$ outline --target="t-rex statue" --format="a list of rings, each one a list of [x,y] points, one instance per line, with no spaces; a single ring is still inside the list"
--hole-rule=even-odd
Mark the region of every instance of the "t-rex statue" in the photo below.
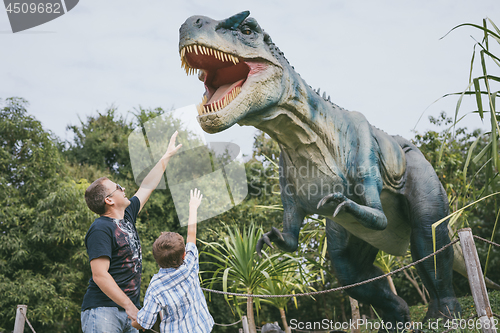
[[[197,74],[207,89],[198,108],[198,120],[204,131],[211,133],[220,132],[236,124],[254,126],[266,133],[280,145],[280,187],[284,212],[282,232],[275,228],[265,234],[256,247],[259,254],[264,243],[269,245],[273,242],[284,251],[296,251],[301,224],[307,215],[316,214],[328,217],[326,227],[328,252],[337,278],[342,285],[348,285],[378,276],[382,273],[373,263],[379,249],[394,255],[405,255],[410,244],[413,259],[417,260],[433,252],[431,224],[449,215],[447,196],[433,168],[416,146],[399,136],[391,136],[369,124],[361,113],[348,111],[332,103],[329,98],[312,89],[295,71],[269,36],[246,11],[220,21],[202,16],[192,16],[181,26],[179,48],[182,64],[188,74]],[[437,256],[437,272],[432,258],[416,266],[430,297],[426,318],[458,316],[461,310],[452,287],[453,248],[449,247]],[[386,278],[371,283],[348,289],[347,293],[362,303],[371,304],[381,311],[384,322],[410,322],[407,303],[392,292]],[[436,230],[436,249],[450,243],[447,224],[443,223]]]

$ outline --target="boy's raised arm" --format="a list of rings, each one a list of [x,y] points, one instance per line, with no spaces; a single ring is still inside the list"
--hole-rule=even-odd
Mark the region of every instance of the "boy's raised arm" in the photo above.
[[[195,188],[195,189],[190,191],[189,213],[188,224],[188,231],[186,243],[192,242],[192,243],[196,244],[197,219],[197,210],[200,205],[203,196],[199,190]]]

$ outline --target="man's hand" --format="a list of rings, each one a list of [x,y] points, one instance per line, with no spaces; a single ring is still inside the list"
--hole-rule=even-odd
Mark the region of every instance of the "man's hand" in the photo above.
[[[167,150],[163,157],[163,159],[165,158],[169,159],[174,155],[176,154],[178,150],[182,147],[182,144],[180,144],[176,146],[175,142],[178,134],[178,131],[176,131],[171,137],[171,138],[168,145]]]
[[[166,152],[144,179],[139,189],[134,195],[139,199],[140,203],[140,207],[139,211],[141,211],[144,206],[152,193],[159,183],[165,171],[167,165],[170,159],[182,146],[182,144],[176,145],[175,143],[178,132],[177,130],[171,137]]]
[[[138,311],[137,307],[133,304],[127,308],[125,308],[126,314],[127,312],[128,318],[129,318],[134,321],[137,319],[137,314],[139,310]]]

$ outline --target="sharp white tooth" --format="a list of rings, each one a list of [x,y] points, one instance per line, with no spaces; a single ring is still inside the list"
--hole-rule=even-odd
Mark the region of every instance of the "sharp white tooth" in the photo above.
[[[202,55],[206,54],[204,52],[204,46],[199,46],[199,50]]]
[[[224,54],[225,61],[229,61],[228,55],[225,53]]]
[[[196,55],[198,55],[198,50],[197,45],[194,45],[194,50]]]

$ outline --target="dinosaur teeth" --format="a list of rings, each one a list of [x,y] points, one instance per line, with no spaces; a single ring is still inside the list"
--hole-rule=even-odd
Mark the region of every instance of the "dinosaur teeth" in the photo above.
[[[214,57],[220,61],[225,62],[231,62],[235,65],[239,63],[239,58],[231,54],[218,50],[208,47],[201,45],[194,44],[183,47],[180,51],[181,63],[181,67],[185,70],[187,75],[191,75],[196,73],[196,71],[192,71],[190,66],[187,61],[186,58],[187,53],[195,53],[195,55],[201,55],[210,56]]]
[[[212,113],[219,111],[224,108],[232,102],[241,92],[241,86],[236,86],[226,95],[221,99],[217,101],[211,103],[207,105],[208,100],[207,96],[204,95],[201,103],[197,105],[197,109],[199,116],[204,115]]]

